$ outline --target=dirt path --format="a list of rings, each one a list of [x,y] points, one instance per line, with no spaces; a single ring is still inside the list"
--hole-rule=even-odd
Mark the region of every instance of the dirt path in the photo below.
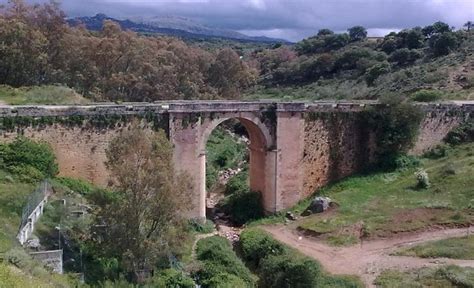
[[[362,245],[357,245],[349,247],[331,247],[313,238],[308,238],[285,226],[280,225],[278,226],[264,226],[262,228],[273,235],[277,240],[281,241],[305,254],[318,260],[328,272],[335,274],[348,274],[360,276],[367,287],[375,287],[373,283],[378,274],[384,270],[389,269],[394,269],[402,271],[418,268],[450,264],[465,266],[474,267],[474,260],[458,260],[443,258],[434,258],[426,259],[413,257],[399,256],[391,256],[389,254],[401,247],[420,243],[428,241],[460,236],[467,235],[469,231],[474,234],[474,227],[468,228],[451,229],[432,231],[411,235],[405,235],[388,239],[383,239],[364,242]]]

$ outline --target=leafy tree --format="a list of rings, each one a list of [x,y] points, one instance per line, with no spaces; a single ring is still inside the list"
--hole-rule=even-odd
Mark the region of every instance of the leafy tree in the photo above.
[[[367,36],[367,32],[365,28],[361,26],[355,26],[348,29],[350,40],[350,41],[354,42],[356,41],[360,41],[366,38]]]
[[[432,35],[439,34],[447,32],[451,32],[451,29],[449,25],[443,22],[439,21],[431,25],[429,25],[425,27],[422,29],[422,33],[427,37],[431,37]]]
[[[242,61],[237,53],[231,49],[225,48],[218,53],[215,61],[211,66],[209,72],[209,82],[218,89],[218,93],[221,98],[236,99],[240,94],[241,90],[250,86],[256,80],[254,74],[248,70],[246,64]]]
[[[465,27],[466,27],[468,32],[470,31],[473,26],[474,28],[474,25],[472,21],[468,21],[462,26]]]
[[[382,75],[390,72],[390,65],[388,62],[384,61],[384,62],[376,64],[368,69],[365,74],[365,79],[367,83],[369,86],[373,85],[376,79]]]
[[[424,41],[423,43],[424,37],[422,33],[421,28],[415,28],[408,31],[404,40],[405,43],[407,48],[412,49],[417,49],[422,47],[424,43]]]
[[[397,97],[385,99],[381,102],[388,106],[374,109],[368,111],[368,125],[376,131],[377,135],[377,146],[379,159],[381,167],[387,169],[393,169],[396,165],[396,161],[399,156],[405,154],[413,145],[416,137],[418,133],[423,116],[423,112],[417,107]]]
[[[397,38],[393,36],[386,36],[380,46],[380,49],[386,53],[389,54],[398,49],[400,46],[399,42]]]
[[[395,51],[390,55],[389,60],[391,62],[397,62],[398,65],[404,65],[415,62],[415,61],[421,57],[421,54],[415,50],[410,50],[407,48],[403,48]]]
[[[317,34],[317,36],[322,36],[335,34],[334,33],[332,30],[325,28],[321,29],[320,29]]]
[[[106,152],[108,160],[106,164],[113,178],[113,187],[116,197],[100,209],[97,216],[97,220],[104,228],[91,236],[99,251],[109,257],[120,259],[120,264],[123,269],[134,275],[140,270],[153,269],[162,252],[169,251],[168,239],[171,227],[180,227],[181,217],[189,207],[188,193],[191,191],[190,182],[184,174],[175,173],[172,161],[172,148],[163,131],[154,132],[146,131],[136,123],[129,129],[125,130],[111,142]]]
[[[446,32],[444,33],[435,35],[430,38],[429,43],[430,47],[432,51],[435,56],[440,56],[449,54],[452,51],[459,47],[459,42],[458,38],[455,33],[451,32]]]

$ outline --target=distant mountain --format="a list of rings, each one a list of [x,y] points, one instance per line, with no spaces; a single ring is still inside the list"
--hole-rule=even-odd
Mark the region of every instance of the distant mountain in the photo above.
[[[98,14],[92,17],[79,17],[68,19],[68,23],[73,26],[80,25],[85,25],[87,29],[95,31],[100,31],[104,20],[111,20],[117,22],[124,29],[134,31],[140,33],[145,33],[172,36],[188,39],[226,39],[244,42],[284,43],[290,43],[289,41],[282,39],[269,38],[264,36],[256,37],[249,36],[232,30],[220,29],[205,26],[189,19],[182,17],[170,16],[156,17],[145,19],[137,17],[123,20],[110,17],[104,14]]]

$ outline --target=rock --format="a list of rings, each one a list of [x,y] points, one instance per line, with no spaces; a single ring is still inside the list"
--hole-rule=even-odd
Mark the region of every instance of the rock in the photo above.
[[[318,196],[313,199],[310,205],[307,210],[312,213],[321,213],[327,210],[330,206],[330,204],[332,201],[330,198],[326,197],[320,197]]]
[[[33,238],[35,239],[31,239],[26,242],[26,247],[33,249],[37,249],[41,247],[40,242],[38,238]]]
[[[298,220],[297,219],[297,217],[291,212],[289,210],[286,214],[286,218],[292,221]]]

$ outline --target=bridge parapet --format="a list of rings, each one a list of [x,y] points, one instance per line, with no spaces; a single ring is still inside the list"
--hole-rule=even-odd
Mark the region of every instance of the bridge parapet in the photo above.
[[[17,106],[0,106],[0,117],[30,116],[30,117],[53,116],[72,116],[79,115],[83,116],[102,115],[139,115],[149,113],[165,113],[169,112],[176,113],[213,112],[256,112],[273,108],[280,112],[355,112],[363,110],[370,106],[375,106],[382,105],[375,101],[318,101],[310,102],[304,101],[296,102],[260,101],[168,101],[170,102],[144,103],[104,104],[100,103],[87,105],[39,105]],[[451,102],[427,103],[421,103],[417,104],[424,110],[428,112],[435,111],[441,111],[456,110],[466,112],[470,112],[474,111],[474,101],[449,101]]]

